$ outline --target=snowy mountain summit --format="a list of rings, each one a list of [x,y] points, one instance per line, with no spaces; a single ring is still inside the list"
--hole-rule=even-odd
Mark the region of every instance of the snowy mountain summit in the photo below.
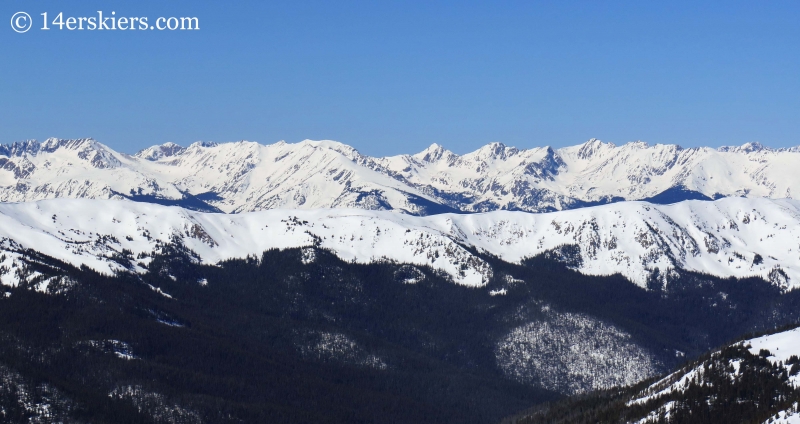
[[[44,142],[29,141],[0,146],[0,201],[31,201],[54,198],[127,199],[187,207],[195,210],[234,213],[280,208],[351,208],[394,211],[418,216],[446,212],[482,212],[496,210],[515,210],[533,212],[564,210],[625,200],[642,200],[664,204],[690,199],[706,200],[727,197],[795,198],[791,188],[800,186],[800,148],[774,150],[752,142],[739,147],[685,149],[675,145],[654,145],[638,142],[618,146],[593,139],[581,145],[557,149],[546,147],[522,150],[495,142],[460,156],[435,143],[418,154],[378,158],[366,156],[347,145],[331,141],[308,141],[265,145],[245,141],[221,144],[200,142],[184,147],[171,143],[150,147],[132,155],[117,152],[92,139],[67,140],[49,139]]]

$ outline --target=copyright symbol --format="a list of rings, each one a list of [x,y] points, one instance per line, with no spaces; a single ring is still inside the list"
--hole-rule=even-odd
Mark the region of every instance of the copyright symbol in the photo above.
[[[11,26],[14,31],[18,33],[24,33],[28,31],[32,26],[32,21],[31,16],[24,12],[17,12],[12,16],[11,21]]]

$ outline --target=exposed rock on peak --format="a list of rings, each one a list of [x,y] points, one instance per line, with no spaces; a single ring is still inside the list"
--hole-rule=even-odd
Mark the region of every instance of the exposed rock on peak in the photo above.
[[[185,209],[124,201],[57,199],[32,203],[0,204],[0,240],[12,240],[26,248],[32,240],[42,253],[78,266],[84,264],[103,272],[113,272],[121,266],[107,252],[129,249],[135,258],[139,253],[152,251],[159,242],[169,243],[178,238],[206,263],[255,255],[272,248],[316,246],[329,249],[344,259],[367,263],[383,257],[403,263],[430,266],[450,274],[456,283],[479,287],[488,283],[494,271],[478,252],[487,253],[515,264],[542,255],[564,262],[568,267],[587,275],[621,274],[635,284],[652,289],[665,288],[685,271],[706,273],[720,277],[760,277],[784,290],[800,286],[800,258],[785,246],[800,246],[800,201],[730,198],[713,202],[689,201],[673,205],[654,205],[642,202],[627,202],[545,214],[499,211],[482,214],[442,214],[425,217],[413,217],[388,211],[316,210],[275,210],[236,215],[193,212]],[[10,272],[1,278],[14,278]]]
[[[765,146],[758,142],[749,142],[739,146],[724,146],[719,148],[718,151],[722,152],[741,153],[753,153],[765,151],[771,151],[773,150]]]
[[[643,141],[619,146],[593,139],[579,146],[559,148],[544,147],[522,150],[495,142],[460,157],[436,143],[418,154],[376,158],[363,155],[350,146],[330,140],[265,145],[247,141],[219,144],[199,141],[186,148],[170,143],[147,148],[133,156],[118,153],[92,139],[67,140],[50,139],[41,144],[30,140],[0,147],[0,201],[24,201],[58,197],[87,198],[107,198],[115,193],[136,193],[139,199],[157,198],[161,201],[182,202],[191,195],[208,206],[200,209],[239,212],[278,208],[345,208],[384,209],[413,214],[428,214],[449,211],[478,212],[502,209],[536,212],[560,210],[623,200],[674,201],[738,196],[779,198],[792,197],[792,187],[800,186],[800,149],[773,150],[753,143],[737,148],[715,150],[706,148],[683,149],[676,145],[646,145]]]
[[[607,148],[615,148],[614,144],[610,143],[604,143],[598,139],[592,138],[580,146],[577,154],[578,158],[586,160],[589,159],[596,154],[602,149]]]
[[[442,146],[436,143],[433,143],[427,148],[421,152],[412,156],[416,159],[423,162],[432,163],[440,161],[442,158],[449,159],[449,157],[453,156],[453,153],[447,150]]]
[[[151,161],[155,161],[167,157],[172,157],[182,153],[186,150],[185,148],[176,144],[171,142],[168,142],[161,145],[153,146],[142,150],[136,153],[134,156]]]

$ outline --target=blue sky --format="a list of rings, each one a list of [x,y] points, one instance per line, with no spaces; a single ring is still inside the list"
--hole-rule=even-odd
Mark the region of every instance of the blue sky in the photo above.
[[[223,142],[245,139],[266,143],[334,138],[373,156],[416,152],[435,142],[462,154],[494,140],[519,147],[575,145],[593,137],[619,144],[635,140],[691,146],[739,145],[754,140],[773,147],[800,145],[800,1],[730,2],[496,1],[492,2],[380,1],[349,2],[187,1],[82,1],[4,0],[0,8],[0,144],[27,139],[93,137],[118,150],[131,153],[150,145],[170,141],[185,145],[198,140]],[[126,16],[198,16],[201,31],[40,31],[42,13],[92,17],[100,10]],[[8,23],[16,11],[26,11],[35,19],[33,30],[17,35]]]

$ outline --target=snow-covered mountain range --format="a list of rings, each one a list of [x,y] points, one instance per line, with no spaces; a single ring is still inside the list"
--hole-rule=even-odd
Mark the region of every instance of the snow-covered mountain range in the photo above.
[[[457,155],[436,144],[417,154],[379,158],[369,157],[344,144],[331,141],[305,141],[294,144],[280,143],[265,145],[246,141],[220,144],[197,142],[186,148],[170,143],[151,147],[132,155],[117,152],[92,139],[69,140],[49,139],[44,142],[29,141],[0,146],[0,201],[16,202],[58,198],[127,199],[179,205],[199,211],[245,212],[279,208],[354,208],[374,210],[390,210],[416,215],[426,215],[443,212],[480,212],[503,209],[534,212],[563,210],[623,200],[646,200],[656,203],[669,203],[682,200],[739,197],[793,198],[800,183],[800,148],[773,150],[752,142],[739,147],[707,148],[682,148],[676,145],[648,145],[642,141],[618,146],[593,139],[581,145],[557,149],[546,147],[522,150],[494,142],[468,154]]]
[[[593,139],[577,147],[520,150],[495,143],[461,156],[434,145],[419,154],[372,158],[336,141],[264,144],[249,142],[154,146],[133,155],[116,152],[95,140],[51,140],[0,145],[0,284],[13,287],[0,290],[0,301],[21,302],[35,298],[13,294],[32,288],[47,293],[63,293],[88,283],[73,278],[140,282],[141,291],[167,303],[226,285],[229,279],[212,273],[270,264],[270,260],[223,263],[226,259],[274,255],[295,262],[298,273],[282,277],[292,302],[286,313],[310,309],[314,298],[294,304],[303,294],[298,282],[314,282],[307,272],[316,268],[317,276],[382,260],[395,262],[372,267],[390,269],[382,287],[418,290],[428,296],[442,287],[478,303],[448,305],[456,310],[472,307],[496,314],[500,323],[475,334],[493,334],[472,344],[491,348],[463,361],[473,367],[477,358],[491,358],[491,368],[504,378],[567,395],[631,384],[661,373],[687,350],[712,347],[714,324],[735,314],[753,320],[723,321],[737,329],[757,329],[789,319],[794,303],[782,310],[760,297],[764,317],[744,310],[754,297],[726,289],[722,282],[711,283],[697,305],[680,310],[676,301],[663,310],[678,311],[679,321],[655,306],[681,290],[681,283],[708,280],[684,275],[697,272],[720,277],[759,277],[786,291],[800,286],[800,203],[792,189],[800,186],[800,148],[773,150],[756,144],[716,149],[630,143],[619,147]],[[720,351],[624,398],[622,405],[642,423],[684,411],[698,397],[692,385],[704,379],[703,390],[719,386],[719,375],[749,388],[751,375],[782,382],[781,391],[795,393],[800,371],[797,331],[748,341]],[[344,303],[330,301],[328,291],[315,317],[326,320],[325,327],[301,332],[291,324],[292,344],[304,360],[333,361],[386,373],[395,365],[387,351],[359,331],[375,317],[328,331],[339,317],[360,317],[362,312],[331,314],[324,308]],[[645,293],[616,279],[590,279],[601,287],[610,282],[627,302],[584,309],[580,302],[568,303],[544,289],[532,294],[550,262],[526,260],[541,256],[555,260],[587,276],[620,274],[638,286],[658,290],[675,282],[676,292]],[[426,349],[462,346],[445,338],[420,337],[418,322],[408,320],[414,335],[397,340],[423,340]],[[340,299],[360,299],[361,305],[398,296],[355,297],[361,286],[344,279]],[[121,360],[131,361],[133,345],[113,337],[104,341]],[[797,421],[797,404],[782,395],[778,418]],[[176,252],[197,273],[184,273],[163,264]],[[181,322],[147,309],[159,325],[182,328]],[[107,273],[125,273],[117,279],[65,268],[63,263]],[[774,296],[791,299],[798,293],[769,290]],[[724,281],[760,288],[761,281]],[[646,304],[653,317],[628,307]],[[315,288],[337,288],[335,278]],[[363,310],[392,309],[377,303]],[[448,357],[451,352],[441,349],[433,357]],[[565,281],[585,278],[569,272]],[[0,365],[0,377],[14,373]],[[629,315],[608,314],[627,307]],[[212,264],[221,266],[195,267],[189,262]],[[693,327],[686,316],[706,325]],[[407,298],[407,305],[417,305],[419,298]],[[720,311],[719,317],[695,309]],[[279,299],[278,290],[263,298]],[[440,315],[420,322],[439,322]],[[448,279],[469,289],[449,285]]]
[[[621,274],[637,284],[666,283],[683,269],[725,277],[760,276],[785,289],[800,285],[800,200],[728,198],[715,201],[687,201],[671,205],[655,205],[643,202],[624,202],[567,211],[536,214],[506,211],[471,214],[441,214],[421,218],[392,212],[350,209],[274,210],[237,214],[205,213],[172,206],[114,200],[62,199],[0,205],[0,247],[4,254],[0,268],[2,283],[12,285],[19,281],[20,258],[28,248],[77,266],[86,265],[104,273],[125,270],[145,272],[149,254],[166,244],[181,244],[196,252],[200,261],[212,264],[227,259],[258,255],[271,248],[314,247],[329,249],[342,259],[365,263],[383,259],[414,265],[426,265],[450,275],[456,283],[480,288],[495,277],[485,253],[513,263],[544,254],[563,261],[576,270],[589,275]]]

